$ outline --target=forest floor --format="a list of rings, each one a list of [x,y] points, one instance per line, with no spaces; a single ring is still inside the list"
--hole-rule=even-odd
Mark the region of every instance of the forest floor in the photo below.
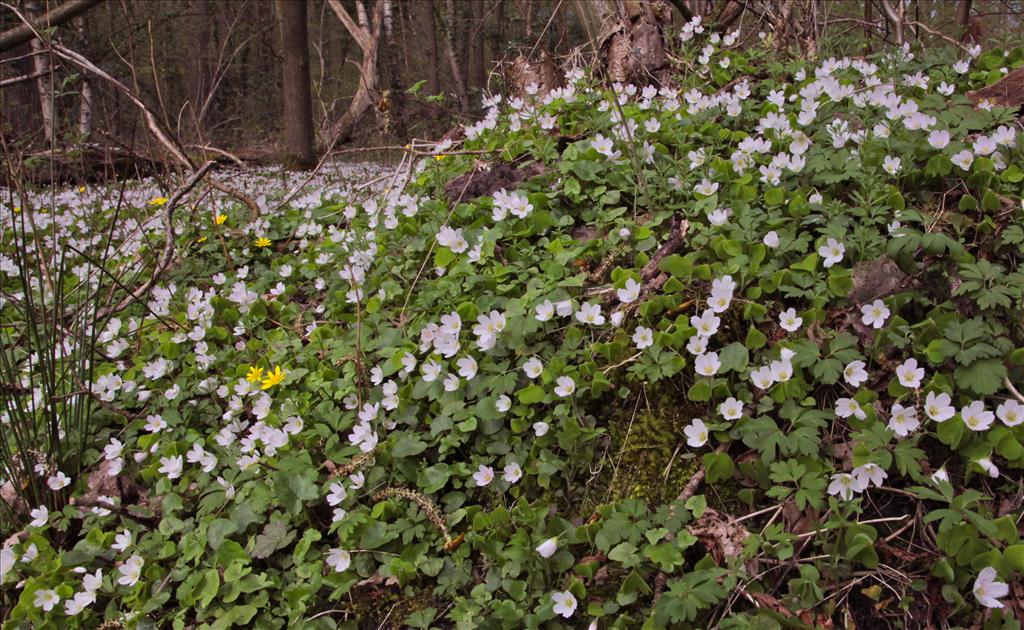
[[[233,191],[256,203],[263,214],[271,209],[286,195],[292,195],[294,207],[317,207],[322,199],[361,188],[371,192],[384,189],[396,167],[380,162],[341,160],[328,160],[319,168],[312,172],[287,171],[278,166],[255,166],[244,168],[229,165],[214,171],[216,180],[228,183]],[[25,191],[31,207],[59,206],[65,203],[88,207],[108,208],[116,205],[119,199],[127,206],[144,207],[150,200],[171,195],[166,179],[149,177],[142,179],[123,179],[85,186],[71,185],[48,187],[38,191]],[[212,200],[215,205],[239,202],[227,193],[210,189],[210,195],[196,197],[199,202]],[[17,199],[17,194],[0,186],[0,200]]]

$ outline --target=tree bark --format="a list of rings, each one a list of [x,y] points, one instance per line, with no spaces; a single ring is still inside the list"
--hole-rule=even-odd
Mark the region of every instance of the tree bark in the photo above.
[[[35,39],[36,35],[33,29],[41,32],[47,28],[60,25],[85,12],[104,0],[69,0],[39,18],[32,20],[32,26],[26,25],[19,26],[0,33],[0,53]]]
[[[770,20],[772,24],[774,39],[774,49],[779,50],[795,47],[804,58],[813,58],[817,56],[817,15],[818,11],[817,0],[781,0],[777,5],[777,13],[772,14]]]
[[[284,165],[287,169],[308,170],[316,164],[312,112],[307,27],[307,6],[305,0],[276,0],[281,33],[283,84],[283,122],[285,141],[284,152],[282,156]]]

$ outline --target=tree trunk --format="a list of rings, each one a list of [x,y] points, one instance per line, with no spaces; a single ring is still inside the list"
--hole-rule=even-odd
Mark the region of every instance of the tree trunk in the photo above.
[[[213,17],[209,0],[192,0],[190,8],[194,12],[193,21],[193,29],[189,39],[193,53],[186,61],[188,94],[200,133],[203,128],[203,119],[208,108],[202,107],[212,82],[210,67],[210,57],[211,25]]]
[[[957,5],[956,16],[956,22],[958,30],[958,37],[963,38],[967,35],[970,24],[970,16],[972,5],[972,0],[959,0]]]
[[[639,0],[620,2],[613,0],[592,1],[580,1],[573,5],[595,49],[599,52],[608,77],[611,81],[641,85],[668,85],[670,66],[665,42],[672,16],[670,7],[662,3]]]
[[[385,133],[393,133],[400,138],[405,138],[407,129],[405,119],[404,94],[404,87],[401,80],[398,49],[395,38],[394,13],[393,0],[381,0],[384,37],[384,72],[388,89],[387,97],[381,100],[379,110],[385,121]]]
[[[486,82],[486,69],[484,35],[484,24],[486,17],[485,6],[483,0],[476,0],[469,3],[471,20],[469,31],[469,88],[482,92]]]
[[[610,17],[618,14],[618,9],[615,0],[574,0],[572,6],[586,34],[588,43],[595,51],[600,49],[602,42],[598,41],[601,35],[606,20]]]
[[[281,31],[283,83],[283,122],[285,141],[283,160],[284,166],[289,169],[308,170],[316,164],[314,143],[307,29],[307,6],[305,0],[276,0],[276,4]]]
[[[80,93],[79,124],[79,134],[82,141],[88,140],[91,135],[93,127],[93,93],[91,80],[88,74],[83,74],[81,82]],[[73,22],[83,43],[83,48],[88,49],[88,41],[84,25],[84,18],[78,17]]]
[[[809,59],[817,56],[817,15],[818,11],[817,0],[781,0],[777,5],[777,12],[773,14],[771,18],[774,40],[774,49],[779,50],[795,48],[800,51],[801,56]]]
[[[415,4],[415,14],[419,23],[417,31],[422,30],[424,51],[426,56],[427,74],[426,92],[430,95],[438,94],[441,90],[440,83],[439,64],[434,0],[422,0]]]
[[[872,47],[871,42],[874,35],[872,8],[873,4],[873,0],[865,0],[864,7],[864,41],[862,46],[864,54],[870,54],[872,51]]]
[[[464,78],[463,69],[456,52],[456,43],[457,15],[454,0],[446,0],[446,27],[445,50],[453,77],[456,93],[459,100],[461,113],[469,112],[469,100]]]
[[[505,13],[506,9],[505,4],[505,0],[497,0],[495,26],[492,31],[491,44],[491,51],[490,58],[493,60],[500,60],[504,58],[505,54],[504,46],[506,45],[505,32],[505,21],[506,17]]]
[[[357,121],[373,102],[372,97],[375,93],[380,79],[378,65],[378,51],[381,41],[381,24],[383,20],[383,2],[379,0],[374,4],[372,19],[365,16],[365,9],[360,2],[356,4],[364,16],[361,20],[367,22],[367,28],[362,27],[354,21],[339,0],[328,0],[328,4],[362,50],[363,59],[360,68],[360,83],[347,111],[332,126],[330,132],[331,142],[345,142],[351,139]]]
[[[902,46],[905,40],[904,33],[904,26],[902,9],[903,5],[902,0],[899,1],[898,8],[894,8],[890,0],[880,0],[883,11],[887,20],[893,31],[896,45]]]
[[[54,101],[51,86],[52,75],[51,77],[50,59],[45,46],[38,38],[32,38],[29,43],[32,53],[33,71],[37,75],[36,84],[39,98],[43,132],[45,141],[49,144],[54,141]],[[29,18],[35,23],[39,23],[42,12],[39,3],[33,0],[24,4]]]

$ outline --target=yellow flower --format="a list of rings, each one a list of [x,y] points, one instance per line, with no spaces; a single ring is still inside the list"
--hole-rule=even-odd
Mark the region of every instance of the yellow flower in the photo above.
[[[147,202],[151,206],[161,206],[167,203],[168,199],[165,197],[156,197]]]
[[[438,154],[440,155],[435,155],[434,157],[436,161],[440,161],[446,158],[447,156],[443,154]]]
[[[206,235],[201,237],[199,237],[196,242],[198,243],[202,243],[206,241],[207,239]]]
[[[217,214],[215,217],[215,224],[217,225],[221,225],[225,223],[227,219],[226,215],[222,214]]]
[[[84,186],[80,186],[78,190],[78,192],[83,193],[86,191],[86,187]]]
[[[246,380],[251,383],[261,381],[263,377],[263,369],[255,366],[251,366],[246,376]]]
[[[256,247],[263,248],[267,247],[272,244],[269,238],[263,237],[259,237],[255,242]]]
[[[261,390],[266,390],[282,382],[286,376],[286,372],[282,371],[279,365],[276,365],[274,372],[268,372],[266,376],[262,381]]]
[[[16,214],[21,212],[21,210],[20,206],[16,206],[13,208],[13,212],[16,213]]]

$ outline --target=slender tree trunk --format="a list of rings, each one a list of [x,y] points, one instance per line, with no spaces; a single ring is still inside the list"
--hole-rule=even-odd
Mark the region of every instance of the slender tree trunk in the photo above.
[[[347,111],[331,125],[330,136],[334,142],[343,142],[350,139],[355,128],[355,124],[362,115],[373,103],[372,97],[376,92],[380,79],[378,64],[378,51],[381,44],[383,15],[383,5],[381,0],[377,0],[373,8],[372,20],[365,16],[365,8],[361,3],[357,3],[357,11],[360,7],[367,23],[367,29],[355,22],[339,0],[328,0],[328,4],[360,48],[363,56],[360,68],[360,82]]]
[[[464,113],[469,112],[469,100],[463,73],[463,68],[460,64],[456,51],[456,9],[454,0],[446,0],[446,27],[445,50],[453,77],[456,92],[460,105],[460,110]]]
[[[193,21],[193,29],[190,38],[192,54],[188,56],[187,61],[188,74],[187,81],[189,98],[201,132],[203,126],[203,118],[208,109],[203,107],[206,95],[211,86],[212,81],[210,67],[210,52],[211,34],[213,17],[209,0],[192,0],[190,9],[194,12]]]
[[[43,43],[38,38],[34,38],[29,41],[32,54],[33,70],[38,76],[36,83],[40,104],[40,110],[45,141],[49,144],[54,140],[54,101],[51,86],[50,58]],[[42,9],[39,3],[33,0],[25,4],[26,11],[30,20],[36,22],[43,14]]]
[[[471,20],[469,30],[469,88],[483,92],[486,80],[486,69],[484,35],[484,25],[486,14],[484,0],[476,0],[469,3]]]
[[[863,49],[866,54],[870,54],[872,51],[872,39],[874,35],[872,7],[873,9],[873,0],[865,0],[864,5],[864,38]]]
[[[904,32],[903,11],[903,2],[900,0],[897,7],[893,6],[890,0],[880,0],[882,8],[888,22],[892,26],[896,44],[902,46],[905,40]]]
[[[959,0],[957,5],[956,16],[956,22],[958,30],[958,35],[960,38],[964,38],[968,32],[972,5],[972,0]]]
[[[416,30],[423,32],[423,45],[427,68],[427,93],[433,95],[441,92],[439,66],[439,60],[437,38],[437,28],[435,14],[434,0],[422,0],[414,4],[416,8],[415,15],[419,23]]]
[[[589,44],[595,51],[600,48],[601,42],[597,41],[601,34],[606,19],[619,13],[615,0],[573,0],[572,7],[575,11],[578,19],[583,26]]]
[[[505,53],[504,46],[506,45],[505,32],[506,6],[504,0],[498,0],[495,11],[496,15],[495,25],[492,30],[491,53],[490,58],[493,60],[500,60],[504,58]]]
[[[394,11],[395,7],[392,0],[382,0],[382,15],[384,35],[384,67],[389,94],[381,113],[385,117],[387,133],[393,133],[400,138],[405,138],[407,129],[405,119],[404,88],[401,78],[398,49],[395,38]]]
[[[276,0],[281,32],[283,83],[283,121],[285,141],[283,160],[285,167],[290,169],[307,170],[315,165],[316,159],[314,143],[307,29],[307,6],[305,0]]]
[[[88,140],[91,135],[93,127],[93,93],[91,80],[88,74],[83,74],[81,82],[80,93],[79,124],[79,135],[83,141]],[[84,18],[78,17],[74,19],[74,24],[83,43],[83,48],[88,49],[88,41],[84,25]]]

